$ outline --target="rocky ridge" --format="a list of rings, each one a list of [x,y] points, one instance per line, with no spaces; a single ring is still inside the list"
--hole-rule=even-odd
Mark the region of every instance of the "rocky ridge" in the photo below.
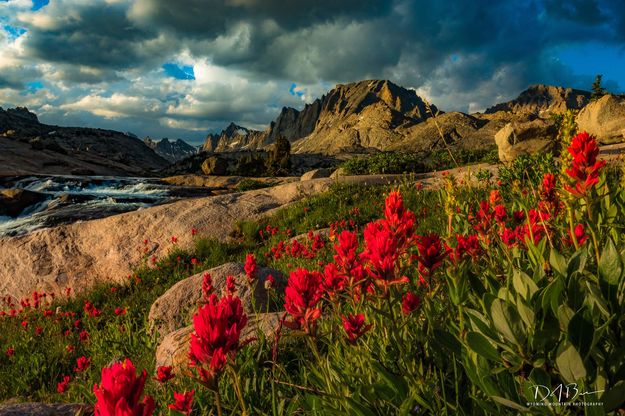
[[[171,163],[181,160],[198,152],[197,148],[180,139],[171,142],[168,138],[164,138],[159,141],[156,141],[147,136],[144,140],[145,144],[152,149],[159,155]]]
[[[168,161],[158,155],[140,140],[127,134],[115,131],[92,128],[68,127],[53,126],[40,123],[36,115],[23,107],[12,109],[0,109],[0,176],[11,176],[33,174],[120,175],[151,175],[168,165]]]

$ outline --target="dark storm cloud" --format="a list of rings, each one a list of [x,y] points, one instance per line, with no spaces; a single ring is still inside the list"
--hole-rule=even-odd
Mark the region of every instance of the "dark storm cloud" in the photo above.
[[[481,109],[513,97],[533,82],[588,88],[592,79],[557,60],[559,49],[590,41],[619,48],[625,41],[625,1],[609,0],[508,0],[438,1],[424,0],[124,0],[108,1],[56,0],[33,14],[13,19],[28,30],[14,59],[22,59],[22,76],[16,66],[0,68],[0,88],[22,89],[42,72],[27,65],[46,65],[45,86],[56,86],[54,106],[64,106],[63,112],[47,109],[54,117],[72,119],[77,103],[83,103],[81,116],[124,131],[126,124],[137,132],[169,131],[176,133],[214,128],[233,120],[256,126],[266,124],[277,115],[282,105],[302,106],[302,99],[287,92],[293,82],[309,91],[304,98],[309,102],[334,84],[369,78],[387,78],[427,94],[435,104],[446,110]],[[167,68],[185,68],[197,78],[181,76],[168,77]],[[623,89],[623,80],[605,79],[605,86]],[[133,106],[143,106],[140,116],[131,110]],[[128,115],[118,118],[114,115],[126,110]],[[592,69],[592,62],[579,63]]]
[[[101,2],[87,2],[74,5],[70,13],[53,3],[43,10],[54,19],[54,24],[49,27],[30,26],[28,40],[25,45],[27,53],[34,57],[47,62],[68,63],[74,65],[81,65],[101,69],[125,69],[137,64],[143,64],[147,61],[158,62],[159,48],[149,44],[159,35],[155,32],[140,28],[126,17],[126,6]]]

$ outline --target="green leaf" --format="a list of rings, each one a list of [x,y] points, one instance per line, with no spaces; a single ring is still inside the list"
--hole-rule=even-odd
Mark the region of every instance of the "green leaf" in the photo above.
[[[558,252],[555,248],[552,248],[550,252],[550,262],[552,269],[562,276],[567,276],[567,265],[566,260],[563,255]]]
[[[605,392],[601,397],[601,401],[603,402],[603,408],[606,413],[615,410],[625,402],[625,382],[622,380],[620,380],[610,389]]]
[[[536,284],[528,275],[523,272],[519,270],[514,270],[513,279],[513,285],[517,293],[526,299],[529,299],[538,289]]]
[[[532,334],[535,328],[534,322],[535,316],[533,310],[528,307],[522,299],[518,298],[516,303],[519,314],[524,323],[526,327]]]
[[[604,296],[610,303],[617,303],[616,293],[623,274],[623,262],[611,239],[608,240],[601,253],[598,266],[599,281],[601,290]]]
[[[541,306],[545,309],[550,306],[554,314],[557,314],[557,309],[561,303],[561,295],[563,291],[564,287],[561,279],[555,279],[542,291],[541,296]]]
[[[591,322],[590,322],[584,317],[583,310],[581,310],[574,314],[569,321],[568,328],[568,338],[572,345],[575,347],[582,357],[586,357],[590,351],[593,338],[594,328]]]
[[[510,304],[506,303],[501,299],[498,298],[493,300],[491,307],[491,317],[496,328],[507,340],[521,346],[525,343],[526,336],[521,319],[518,313]]]
[[[623,272],[623,266],[620,255],[611,239],[608,240],[601,254],[598,266],[599,275],[603,281],[612,286],[618,285]]]
[[[579,353],[573,345],[568,342],[563,342],[560,347],[556,359],[556,367],[566,382],[571,383],[576,382],[586,376],[587,372],[582,359]]]
[[[468,332],[466,336],[466,341],[468,346],[475,352],[485,358],[490,360],[500,362],[500,356],[497,350],[491,343],[488,339],[481,334],[477,332]]]
[[[399,375],[392,374],[387,370],[379,363],[375,361],[372,361],[371,364],[374,370],[390,388],[392,388],[396,395],[403,399],[408,393],[408,386],[405,381],[403,377]]]
[[[491,399],[503,405],[519,411],[526,412],[530,411],[529,410],[528,408],[503,397],[495,396],[491,396]]]
[[[589,304],[597,308],[602,315],[607,319],[609,319],[611,315],[605,300],[599,289],[593,283],[586,281],[586,284],[588,291],[586,295],[586,299]]]
[[[458,356],[459,356],[462,351],[462,346],[458,340],[455,335],[450,332],[445,331],[441,329],[434,329],[434,342],[440,346],[446,349],[450,352]]]
[[[574,312],[567,304],[563,304],[558,308],[557,313],[558,321],[560,322],[560,326],[563,332],[568,328],[568,323],[569,325],[570,320],[574,314]]]
[[[581,272],[584,268],[586,263],[587,257],[587,251],[585,247],[582,247],[572,255],[567,265],[567,275],[571,275],[575,272]]]

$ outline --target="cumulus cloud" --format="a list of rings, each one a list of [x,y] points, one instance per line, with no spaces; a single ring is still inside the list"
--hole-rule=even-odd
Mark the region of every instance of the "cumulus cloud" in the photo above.
[[[231,121],[261,129],[277,116],[282,106],[299,107],[328,91],[334,84],[369,78],[388,78],[404,86],[414,88],[444,110],[477,111],[515,96],[532,82],[587,88],[592,80],[592,68],[583,74],[557,59],[560,49],[591,42],[619,49],[625,40],[625,3],[607,0],[537,0],[492,2],[488,0],[434,2],[423,0],[292,0],[110,0],[87,2],[80,0],[10,0],[0,2],[0,106],[27,105],[40,114],[43,121],[61,124],[79,124],[134,132],[140,135],[180,137],[199,141],[207,130],[219,130]],[[623,89],[622,80],[605,78],[606,86]]]

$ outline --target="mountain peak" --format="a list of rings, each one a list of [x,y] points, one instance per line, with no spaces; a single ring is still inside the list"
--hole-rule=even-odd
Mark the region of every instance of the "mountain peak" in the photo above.
[[[536,84],[530,86],[525,90],[520,93],[518,97],[510,101],[498,104],[487,109],[485,113],[490,114],[502,111],[517,113],[530,113],[539,115],[549,113],[561,113],[571,109],[580,109],[588,103],[591,93],[587,91],[541,84]]]

